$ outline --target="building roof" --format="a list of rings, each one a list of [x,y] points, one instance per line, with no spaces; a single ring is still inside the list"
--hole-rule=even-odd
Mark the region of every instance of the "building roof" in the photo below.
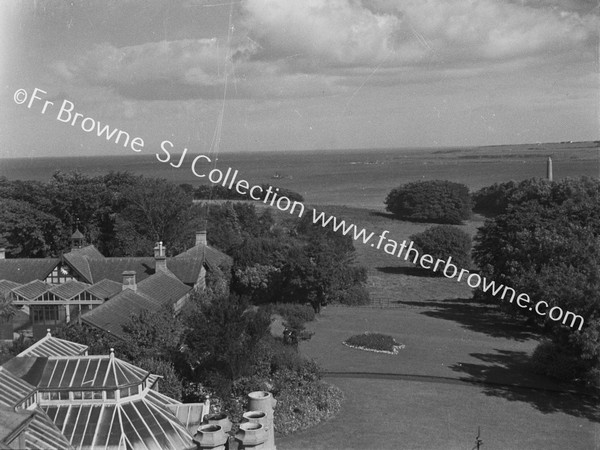
[[[123,337],[123,327],[130,319],[134,315],[140,314],[143,310],[156,311],[166,304],[173,304],[186,295],[192,288],[174,277],[163,273],[158,273],[137,283],[137,292],[127,288],[109,300],[80,317],[83,322],[104,330],[117,336]]]
[[[21,284],[8,280],[0,280],[0,295],[5,295],[13,289],[21,286]]]
[[[52,356],[71,356],[84,355],[88,349],[89,346],[53,337],[49,331],[48,334],[25,350],[17,355],[17,357],[30,356],[36,357],[41,356],[49,357]]]
[[[38,297],[46,292],[52,288],[52,286],[42,281],[38,280],[34,280],[17,288],[13,289],[13,292],[28,299],[34,299]]]
[[[109,299],[117,294],[122,291],[122,284],[118,282],[106,279],[100,281],[87,288],[87,292],[99,298],[104,299]]]
[[[75,280],[70,280],[66,282],[52,287],[51,286],[50,292],[64,299],[68,300],[76,296],[90,287],[90,284],[80,282]]]
[[[227,265],[232,263],[232,258],[218,250],[205,244],[199,244],[179,254],[174,258],[187,258],[200,259],[212,270],[222,265]]]
[[[26,448],[29,449],[60,450],[73,448],[63,435],[49,418],[41,409],[15,411],[9,408],[0,406],[0,448],[14,448],[15,444],[19,445],[19,438],[22,437]]]
[[[5,406],[14,408],[21,404],[26,398],[35,392],[35,387],[12,373],[5,367],[6,363],[0,367],[0,386],[3,386],[0,390],[0,404]]]
[[[33,280],[44,280],[52,271],[61,260],[57,258],[18,258],[14,259],[0,259],[0,278],[22,284],[27,283]]]
[[[140,385],[150,375],[147,371],[111,355],[101,355],[87,356],[79,355],[68,357],[16,357],[5,363],[4,368],[23,380],[27,380],[29,384],[34,385],[40,390],[97,390],[116,389]]]
[[[127,402],[95,404],[46,405],[41,407],[76,449],[119,449],[123,448],[160,450],[191,449],[197,448],[189,432],[160,400],[153,396],[146,394],[140,398]]]

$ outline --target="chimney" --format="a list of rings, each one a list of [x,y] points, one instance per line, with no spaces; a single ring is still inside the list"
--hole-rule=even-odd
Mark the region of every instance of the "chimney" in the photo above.
[[[5,259],[6,249],[4,248],[0,248],[0,259]]]
[[[162,242],[158,242],[154,248],[155,268],[155,273],[162,272],[168,272],[165,253],[166,248],[164,247]]]
[[[548,157],[547,166],[547,178],[549,181],[553,181],[553,173],[552,158],[550,157]]]
[[[122,274],[123,279],[123,283],[122,290],[130,289],[134,291],[134,293],[137,289],[136,278],[136,272],[134,271],[124,271]]]
[[[196,235],[195,246],[202,245],[207,245],[207,235],[206,230],[202,230],[204,231],[196,231]]]

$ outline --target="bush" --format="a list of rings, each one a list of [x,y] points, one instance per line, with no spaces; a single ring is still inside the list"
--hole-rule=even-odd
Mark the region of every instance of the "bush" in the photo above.
[[[273,305],[273,312],[281,315],[286,322],[290,322],[302,324],[313,321],[315,318],[315,312],[313,307],[305,304],[285,303],[281,303]]]
[[[550,341],[546,341],[539,344],[532,355],[531,362],[534,372],[554,378],[561,381],[571,381],[576,378],[578,374],[582,372],[581,364],[577,356],[569,352],[565,352],[560,346]]]
[[[368,292],[366,288],[362,285],[356,284],[343,291],[339,291],[334,294],[331,299],[333,303],[337,303],[349,306],[355,306],[366,305],[370,304],[370,297]]]
[[[441,180],[423,181],[409,183],[394,189],[389,193],[385,201],[386,209],[399,218],[416,221],[455,224],[460,224],[464,220],[469,218],[471,213],[471,201],[468,189],[464,184]]]
[[[455,227],[446,225],[440,225],[429,228],[423,232],[411,236],[410,238],[414,243],[417,249],[424,253],[431,255],[435,259],[440,259],[447,260],[450,255],[455,263],[464,269],[470,267],[470,257],[472,242],[469,234]]]
[[[356,335],[349,338],[343,343],[349,346],[372,350],[391,352],[394,352],[395,348],[398,344],[391,336],[378,333],[371,333],[367,332],[360,335]]]

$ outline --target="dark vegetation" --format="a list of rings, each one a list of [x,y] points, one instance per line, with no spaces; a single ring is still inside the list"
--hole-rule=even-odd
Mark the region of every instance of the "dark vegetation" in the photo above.
[[[600,376],[600,242],[600,181],[584,177],[553,182],[542,179],[533,179],[515,183],[511,182],[492,186],[481,191],[474,197],[494,199],[490,211],[496,215],[481,227],[475,238],[474,258],[481,270],[482,276],[528,294],[533,302],[546,301],[550,307],[558,306],[565,312],[570,311],[584,318],[585,324],[579,331],[579,321],[571,328],[571,318],[564,324],[511,305],[480,291],[475,296],[482,301],[499,302],[501,307],[512,314],[525,314],[531,322],[541,326],[549,340],[538,347],[532,359],[537,370],[544,374],[566,380],[585,379],[597,384]]]
[[[281,412],[275,421],[278,431],[284,433],[310,425],[334,413],[339,408],[340,394],[338,390],[320,381],[320,371],[316,364],[301,357],[297,350],[298,340],[311,337],[303,328],[326,303],[350,299],[369,302],[365,288],[366,270],[354,265],[354,249],[351,238],[313,225],[307,220],[276,221],[268,208],[259,214],[252,203],[193,203],[194,188],[188,185],[176,185],[165,180],[120,173],[89,177],[76,173],[56,172],[48,183],[0,179],[0,246],[7,247],[7,257],[40,257],[57,256],[70,249],[70,236],[76,228],[106,256],[149,256],[156,241],[163,241],[170,257],[194,245],[194,232],[206,225],[208,243],[233,257],[233,266],[207,273],[207,290],[193,293],[179,316],[168,305],[158,313],[133,315],[125,327],[126,339],[118,339],[99,330],[72,323],[59,329],[57,336],[88,345],[90,354],[106,354],[113,347],[117,355],[163,377],[159,383],[161,391],[174,398],[201,402],[207,394],[240,421],[246,394],[251,390],[270,390],[278,399]],[[295,338],[292,342],[273,337],[270,333],[271,312],[279,312]],[[1,304],[1,320],[11,315],[10,304]]]
[[[391,336],[379,333],[371,333],[367,332],[362,334],[353,336],[348,339],[344,342],[346,345],[372,350],[391,352],[393,352],[398,343]]]
[[[419,181],[406,184],[392,190],[385,200],[386,210],[394,214],[397,218],[421,222],[427,222],[451,224],[460,224],[471,216],[471,200],[467,186],[463,184],[441,180]]]
[[[447,260],[448,256],[452,257],[453,263],[462,268],[469,268],[472,242],[469,234],[453,226],[445,225],[436,225],[422,232],[411,236],[410,238],[415,244],[416,248],[422,253],[430,254],[434,259],[439,259]]]
[[[240,194],[235,188],[229,189],[220,185],[200,185],[194,191],[192,186],[194,199],[205,200],[213,199],[236,200],[257,200],[251,198],[249,191],[245,194]],[[259,197],[262,201],[267,194],[266,192],[270,185],[272,187],[272,191],[276,192],[278,197],[284,196],[293,201],[303,202],[304,200],[303,195],[285,188],[278,187],[263,183],[259,185],[262,187],[263,191],[256,190],[254,193],[255,197]]]

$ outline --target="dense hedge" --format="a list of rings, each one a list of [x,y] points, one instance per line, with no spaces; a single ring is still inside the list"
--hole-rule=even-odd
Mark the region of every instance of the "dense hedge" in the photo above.
[[[409,183],[394,189],[389,193],[385,201],[387,211],[393,213],[396,217],[415,221],[454,224],[459,224],[471,216],[471,201],[467,185],[443,180],[434,180],[432,181],[421,181]]]
[[[440,259],[447,260],[449,255],[452,257],[454,263],[462,268],[469,268],[471,259],[470,256],[472,244],[471,236],[467,233],[458,228],[448,225],[438,225],[427,229],[424,232],[413,235],[409,238],[415,243],[416,248],[421,252],[431,255],[434,259]]]

